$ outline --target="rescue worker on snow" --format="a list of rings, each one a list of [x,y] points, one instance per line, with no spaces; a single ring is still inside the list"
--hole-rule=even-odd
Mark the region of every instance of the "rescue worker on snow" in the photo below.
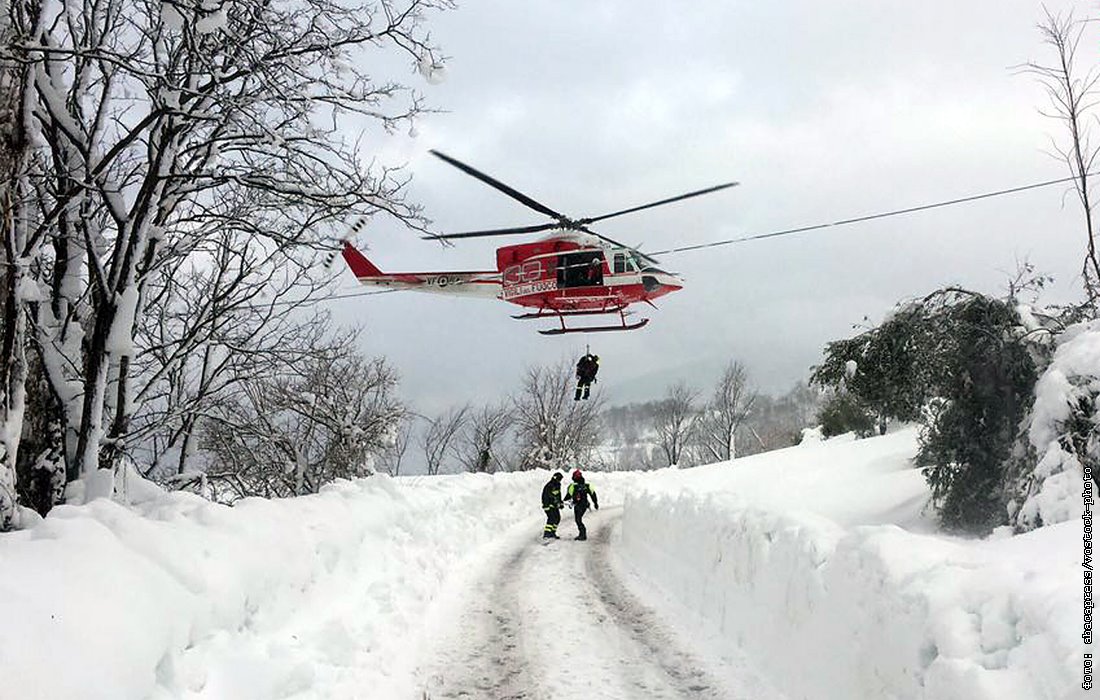
[[[542,507],[546,514],[547,521],[543,533],[543,538],[558,538],[556,531],[561,518],[560,511],[563,506],[560,486],[563,476],[560,472],[555,472],[545,486],[542,492]]]
[[[574,400],[578,401],[583,398],[587,400],[589,398],[591,385],[595,380],[599,369],[599,360],[598,356],[587,353],[578,361],[576,368],[577,386],[575,391]]]
[[[572,504],[575,520],[578,530],[578,534],[575,539],[583,541],[587,539],[585,526],[583,522],[583,516],[589,505],[588,500],[591,496],[593,508],[598,511],[598,499],[595,491],[585,480],[580,470],[576,469],[572,474],[572,481],[567,490],[567,498]]]

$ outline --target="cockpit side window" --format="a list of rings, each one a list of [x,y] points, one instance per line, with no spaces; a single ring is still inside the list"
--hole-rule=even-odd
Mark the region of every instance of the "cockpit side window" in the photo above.
[[[626,272],[627,268],[626,255],[622,253],[616,253],[614,256],[614,274],[622,274]]]

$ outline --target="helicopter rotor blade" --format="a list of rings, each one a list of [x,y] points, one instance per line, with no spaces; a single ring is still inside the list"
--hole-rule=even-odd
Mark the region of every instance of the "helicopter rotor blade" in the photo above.
[[[534,210],[552,217],[556,219],[563,224],[570,222],[568,218],[509,186],[484,173],[441,152],[433,149],[430,153],[477,179],[483,182]]]
[[[739,182],[730,182],[669,198],[599,216],[595,217],[587,217],[579,220],[580,225],[587,224],[608,219],[614,217],[655,207],[714,192],[739,185]]]
[[[617,247],[632,251],[644,259],[655,265],[660,265],[659,261],[655,258],[639,250],[635,247],[629,246],[594,231],[582,225],[577,228],[583,231]]]
[[[532,233],[550,230],[562,227],[557,222],[552,223],[542,224],[521,227],[515,227],[487,230],[479,230],[447,234],[430,235],[422,236],[423,239],[430,240],[441,240],[465,238],[485,237]]]

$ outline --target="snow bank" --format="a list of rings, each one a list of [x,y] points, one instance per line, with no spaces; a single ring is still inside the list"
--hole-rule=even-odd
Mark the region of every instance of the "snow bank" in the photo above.
[[[4,697],[41,699],[200,698],[268,699],[302,693],[309,697],[363,697],[364,687],[375,691],[370,697],[413,697],[412,679],[423,613],[447,577],[473,549],[520,521],[537,533],[532,503],[547,475],[539,474],[392,479],[380,476],[333,485],[314,496],[276,501],[245,499],[230,509],[181,492],[145,501],[132,510],[105,499],[80,507],[62,506],[30,530],[0,536],[0,558],[5,576],[0,577],[0,670]]]
[[[922,476],[907,463],[915,450],[914,431],[861,441],[831,440],[662,477],[628,501],[623,522],[622,561],[655,586],[727,648],[722,653],[747,653],[779,688],[794,698],[926,698],[930,700],[1061,700],[1080,682],[1080,583],[1071,573],[1079,570],[1080,525],[1071,523],[1005,539],[973,542],[928,534],[933,525],[921,509],[928,497]]]
[[[1028,439],[1038,458],[1034,469],[1019,486],[1021,503],[1010,506],[1010,514],[1020,529],[1030,529],[1041,525],[1080,520],[1083,513],[1082,485],[1084,469],[1079,453],[1073,449],[1068,433],[1076,432],[1075,438],[1082,441],[1082,453],[1088,455],[1094,465],[1100,464],[1100,320],[1075,325],[1059,336],[1059,345],[1049,366],[1037,382]]]

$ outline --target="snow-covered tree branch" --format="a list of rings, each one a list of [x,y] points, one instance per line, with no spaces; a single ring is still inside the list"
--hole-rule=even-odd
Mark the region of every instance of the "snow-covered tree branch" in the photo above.
[[[235,495],[285,496],[312,493],[333,480],[372,474],[376,458],[391,446],[405,411],[394,395],[397,374],[382,360],[365,361],[354,349],[354,335],[345,333],[324,345],[312,338],[312,352],[300,354],[290,362],[280,361],[276,371],[246,382],[230,400],[218,404],[202,423],[201,439],[216,461],[212,472],[235,474],[246,490]]]
[[[698,395],[697,391],[680,382],[669,387],[664,398],[659,404],[656,420],[657,441],[666,462],[664,466],[673,465],[681,465],[695,436],[698,425],[699,417],[695,404]]]
[[[757,395],[748,388],[747,375],[744,365],[735,361],[727,365],[708,405],[704,407],[699,424],[699,439],[708,458],[712,461],[727,461],[738,456],[736,445],[737,433],[748,416]]]
[[[175,413],[178,447],[186,444],[193,427],[193,407],[172,403],[168,377],[193,379],[192,397],[209,395],[233,380],[220,330],[238,323],[246,304],[268,307],[270,322],[282,315],[264,298],[266,274],[286,302],[304,300],[324,286],[310,265],[333,248],[345,220],[385,213],[423,231],[425,224],[417,207],[404,200],[405,176],[369,156],[377,137],[413,120],[425,108],[419,95],[376,70],[381,54],[404,55],[415,70],[443,62],[423,26],[429,12],[451,7],[451,0],[239,2],[91,0],[51,5],[28,0],[7,3],[0,59],[6,64],[4,90],[15,91],[26,118],[6,121],[26,128],[26,173],[18,200],[6,207],[9,234],[7,260],[20,262],[4,280],[25,290],[35,345],[57,402],[67,480],[77,479],[98,468],[113,469],[116,459],[158,422],[140,414],[144,406]],[[263,313],[251,314],[251,329],[263,328]],[[211,294],[202,298],[190,283]]]
[[[512,456],[505,451],[506,439],[510,433],[513,421],[512,413],[508,406],[501,404],[484,406],[480,409],[471,413],[458,443],[457,450],[460,461],[466,470],[472,472],[485,472],[508,471],[513,467]]]
[[[1052,62],[1047,63],[1029,62],[1022,67],[1023,71],[1036,76],[1045,90],[1050,106],[1045,115],[1061,121],[1068,131],[1068,146],[1052,140],[1052,147],[1056,156],[1068,166],[1072,177],[1074,190],[1082,206],[1085,228],[1085,251],[1082,267],[1083,281],[1088,302],[1095,310],[1100,302],[1100,255],[1097,250],[1096,233],[1093,221],[1095,202],[1092,191],[1092,182],[1100,150],[1092,139],[1094,119],[1090,117],[1097,104],[1097,85],[1100,80],[1100,72],[1093,68],[1083,72],[1077,64],[1077,50],[1087,23],[1075,19],[1072,14],[1058,15],[1044,9],[1045,18],[1038,27],[1045,42],[1056,54]]]
[[[603,405],[598,397],[587,401],[573,401],[574,372],[570,364],[563,362],[556,365],[529,368],[524,378],[521,390],[514,399],[516,433],[521,458],[520,469],[565,469],[590,466],[599,430],[599,415]]]
[[[430,475],[440,474],[447,457],[457,448],[457,441],[462,433],[467,422],[470,411],[469,405],[455,408],[451,408],[434,418],[428,419],[428,426],[422,436],[421,443],[425,459],[426,473]]]

